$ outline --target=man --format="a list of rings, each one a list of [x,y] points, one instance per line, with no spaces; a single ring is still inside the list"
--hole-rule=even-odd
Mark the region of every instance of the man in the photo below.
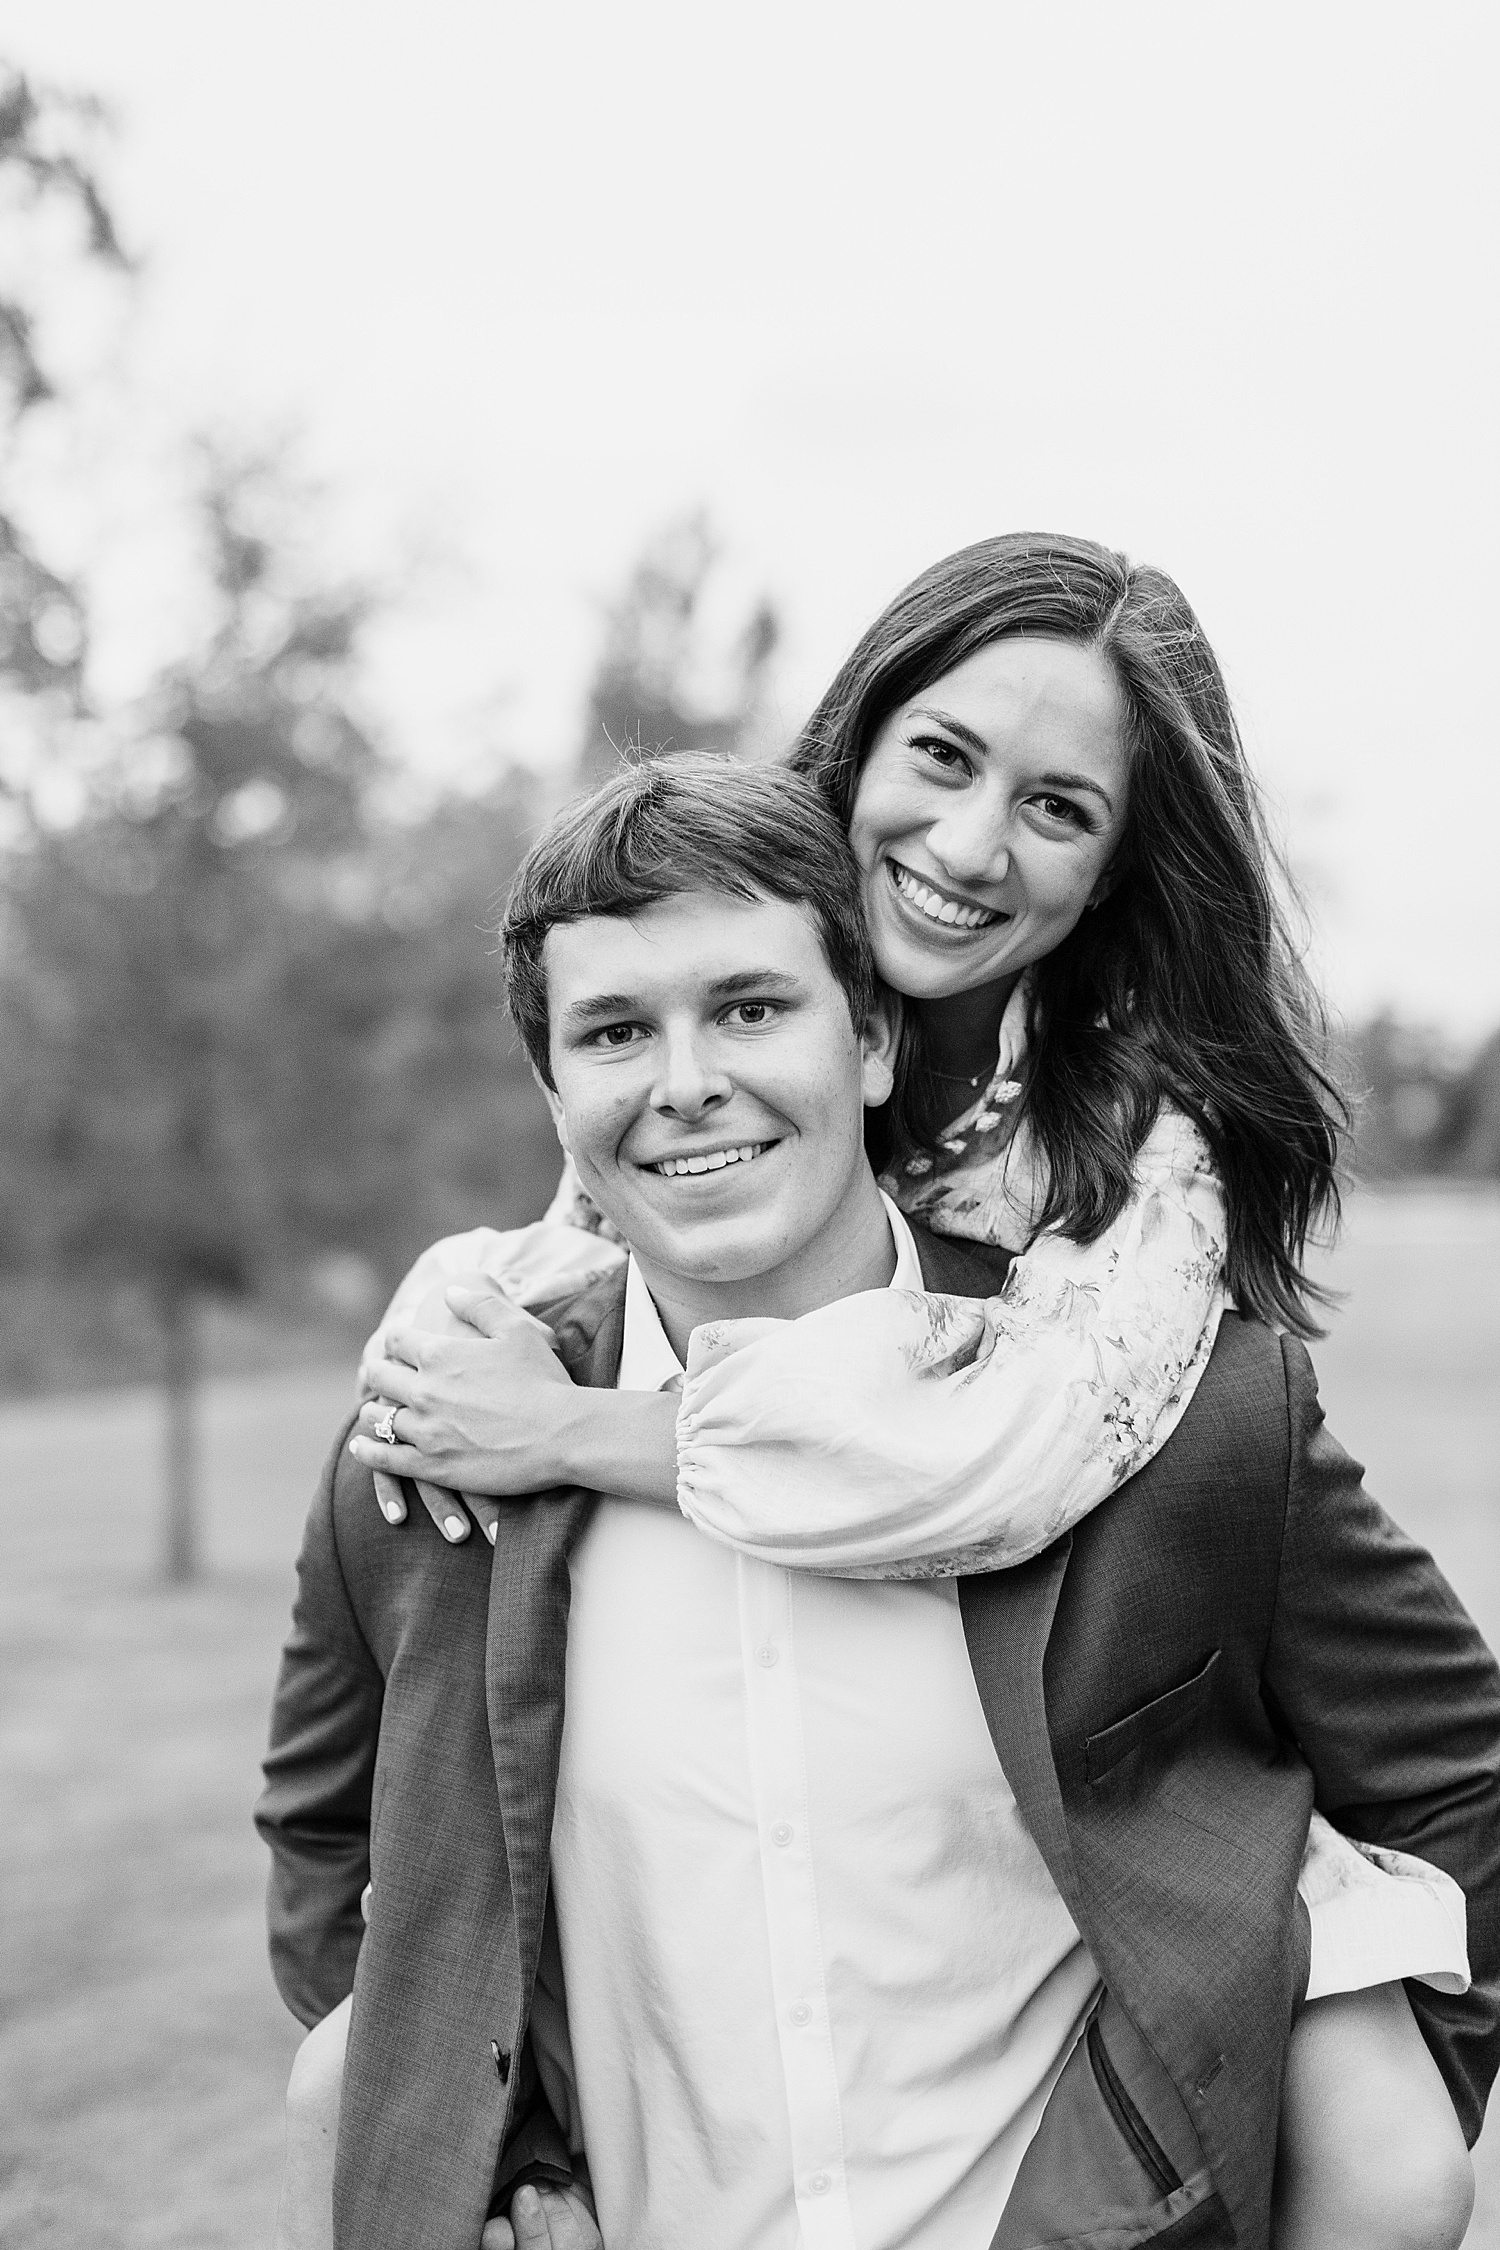
[[[1483,1645],[1428,1559],[1396,1534],[1322,1430],[1305,1353],[1233,1318],[1173,1444],[1066,1540],[1025,1568],[953,1584],[877,1585],[798,1576],[736,1556],[674,1517],[576,1493],[542,1495],[501,1515],[494,1548],[387,1536],[363,1471],[339,1447],[310,1519],[259,1819],[274,1852],[271,1944],[284,1996],[311,2023],[355,1988],[337,2156],[339,2241],[468,2250],[520,2180],[567,2182],[585,2140],[609,2250],[853,2244],[1265,2243],[1283,2059],[1309,1968],[1294,1886],[1312,1799],[1358,1811],[1362,1833],[1444,1865],[1469,1894],[1472,1992],[1411,1996],[1460,2116],[1475,2126],[1496,2061],[1500,1910],[1500,1684]],[[822,805],[782,775],[685,762],[624,776],[553,825],[519,875],[507,916],[507,973],[521,1026],[585,1185],[633,1250],[628,1270],[581,1294],[557,1319],[561,1355],[578,1381],[655,1390],[672,1379],[695,1327],[748,1312],[787,1317],[887,1284],[990,1294],[1004,1258],[914,1234],[880,1195],[862,1149],[862,1108],[888,1093],[892,1029],[878,1007],[846,843]]]

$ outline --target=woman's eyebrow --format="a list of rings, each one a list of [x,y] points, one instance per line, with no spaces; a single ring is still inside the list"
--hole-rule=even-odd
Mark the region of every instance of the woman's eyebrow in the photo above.
[[[1109,813],[1113,812],[1113,801],[1102,785],[1092,778],[1082,774],[1062,772],[1046,772],[1036,777],[1038,784],[1050,788],[1064,788],[1092,793],[1100,799]]]
[[[983,736],[960,720],[934,707],[921,707],[911,711],[910,718],[929,720],[955,736],[963,745],[981,756],[988,756],[990,747]]]

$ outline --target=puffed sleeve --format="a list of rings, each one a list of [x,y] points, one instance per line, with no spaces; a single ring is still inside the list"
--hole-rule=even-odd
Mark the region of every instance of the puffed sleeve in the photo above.
[[[391,1324],[411,1318],[422,1304],[452,1282],[484,1275],[502,1284],[508,1296],[545,1321],[558,1306],[589,1289],[627,1256],[623,1246],[585,1194],[569,1160],[551,1206],[542,1220],[521,1228],[505,1230],[482,1227],[438,1240],[422,1253],[399,1284],[363,1354],[366,1363],[380,1357],[381,1338]]]
[[[1225,1217],[1222,1191],[1202,1137],[1186,1118],[1164,1109],[1139,1155],[1133,1196],[1110,1229],[1087,1246],[1045,1233],[1014,1264],[998,1297],[975,1300],[890,1289],[843,1300],[795,1321],[745,1320],[709,1324],[693,1332],[678,1424],[680,1505],[701,1530],[761,1560],[838,1576],[883,1578],[937,1577],[1017,1565],[1051,1544],[1161,1448],[1182,1415],[1211,1352],[1224,1305]]]

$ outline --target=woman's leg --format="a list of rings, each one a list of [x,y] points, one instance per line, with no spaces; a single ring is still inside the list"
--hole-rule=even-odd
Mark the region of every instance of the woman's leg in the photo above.
[[[1402,1985],[1395,1983],[1320,1999],[1307,2005],[1292,2034],[1282,2103],[1273,2222],[1273,2250],[1458,2250],[1468,2225],[1475,2193],[1470,2159],[1446,2088],[1416,2025]]]
[[[274,2250],[333,2250],[333,2184],[344,2058],[351,2004],[348,1998],[306,2036],[294,2059],[286,2099],[286,2154]]]

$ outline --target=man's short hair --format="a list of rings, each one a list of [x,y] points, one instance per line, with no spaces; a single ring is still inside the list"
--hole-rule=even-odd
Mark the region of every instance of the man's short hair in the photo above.
[[[813,916],[830,969],[844,990],[855,1026],[862,1027],[875,1000],[876,978],[862,907],[858,869],[843,828],[813,786],[781,767],[746,764],[708,753],[681,753],[632,764],[556,816],[528,853],[516,876],[500,927],[509,1007],[527,1051],[543,1082],[552,1087],[544,945],[551,928],[595,916],[628,916],[660,901],[692,892],[717,893],[748,900],[769,898],[807,907]]]

